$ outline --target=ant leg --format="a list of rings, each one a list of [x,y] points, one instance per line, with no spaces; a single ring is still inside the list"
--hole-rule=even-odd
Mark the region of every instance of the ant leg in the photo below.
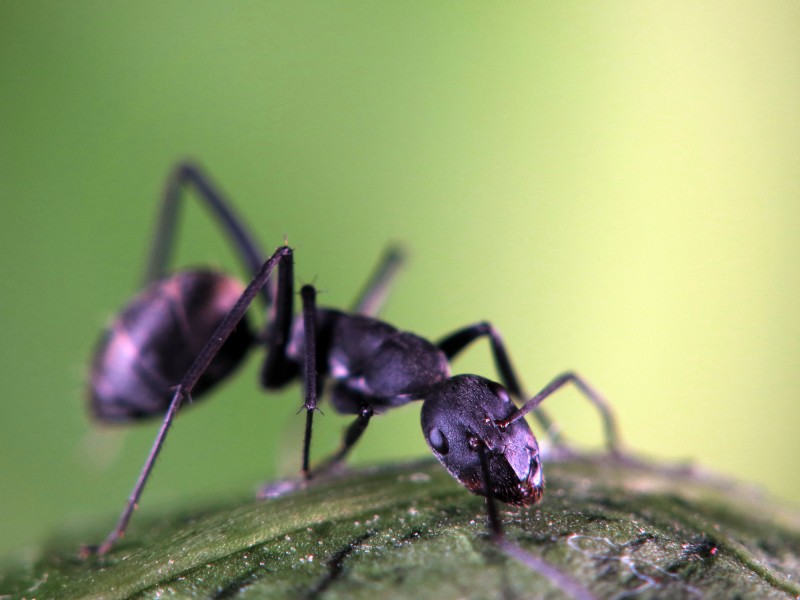
[[[277,265],[292,260],[292,250],[287,247],[281,247],[262,265],[233,307],[219,325],[212,336],[199,353],[176,388],[168,409],[152,447],[133,489],[115,527],[100,546],[95,550],[98,555],[106,554],[117,540],[124,535],[127,526],[163,445],[164,441],[174,419],[184,400],[190,397],[194,387],[224,343],[242,319],[252,302],[269,279],[272,272]],[[86,549],[81,553],[89,554],[90,550]]]
[[[528,396],[524,393],[517,377],[504,343],[498,331],[488,322],[481,322],[456,331],[438,342],[437,346],[450,360],[478,338],[488,336],[490,340],[491,350],[495,365],[502,382],[512,395],[520,401],[524,401]],[[538,407],[534,412],[535,417],[554,445],[561,443],[561,435],[558,427],[550,417]]]
[[[262,487],[258,493],[259,499],[275,498],[302,488],[308,484],[310,480],[335,475],[338,466],[342,464],[352,448],[357,442],[366,429],[374,412],[367,399],[360,395],[354,396],[352,392],[348,391],[348,398],[359,404],[356,418],[347,428],[340,448],[334,453],[322,461],[310,470],[303,469],[303,476],[300,480],[292,479],[281,480],[268,483]],[[310,444],[304,444],[304,465],[308,463],[307,452]],[[310,437],[310,427],[306,430]],[[333,394],[337,394],[336,387]]]
[[[317,357],[316,342],[317,331],[316,324],[316,291],[312,285],[304,285],[301,289],[301,297],[303,302],[304,354],[304,375],[306,423],[303,448],[302,473],[304,480],[310,480],[315,475],[328,470],[343,460],[352,447],[358,440],[365,430],[373,414],[373,410],[366,400],[361,399],[361,406],[357,418],[348,428],[341,448],[318,468],[312,472],[310,468],[310,448],[314,413],[317,408],[319,375],[316,366]]]
[[[188,187],[194,188],[213,216],[220,224],[229,238],[243,263],[247,273],[255,274],[265,261],[264,253],[224,196],[199,166],[187,161],[178,163],[173,169],[167,179],[155,232],[151,245],[144,278],[145,284],[163,277],[174,243],[179,201],[183,190]],[[267,304],[271,301],[269,288],[264,288],[262,293]]]
[[[346,431],[341,448],[331,457],[326,461],[326,465],[334,465],[343,461],[349,452],[359,439],[367,427],[374,412],[372,407],[365,402],[355,421],[353,421]]]
[[[614,455],[621,455],[619,436],[615,420],[610,407],[603,397],[595,390],[584,379],[574,372],[567,372],[555,378],[537,394],[511,415],[497,424],[503,429],[515,421],[523,417],[529,412],[536,409],[544,400],[566,384],[572,382],[595,407],[600,414],[603,422],[607,447],[609,452]]]
[[[316,366],[317,355],[316,346],[316,292],[312,285],[304,285],[301,289],[301,296],[303,304],[304,356],[304,380],[305,398],[304,407],[306,411],[306,422],[303,449],[302,470],[303,478],[307,480],[311,478],[309,463],[313,416],[314,412],[317,408],[317,392],[318,374]]]
[[[364,288],[360,293],[351,308],[351,312],[369,316],[374,316],[379,312],[387,297],[391,285],[406,257],[403,247],[397,244],[391,244],[385,249],[376,269],[372,274]]]
[[[286,351],[291,338],[291,331],[294,315],[294,274],[293,263],[291,259],[282,262],[278,270],[277,285],[275,289],[274,302],[271,306],[267,321],[267,326],[265,335],[267,350],[266,358],[262,369],[261,378],[262,385],[268,389],[279,389],[294,379],[298,373],[298,366],[287,358]]]
[[[525,550],[510,540],[504,535],[495,500],[491,492],[489,462],[485,445],[477,437],[470,441],[473,448],[478,452],[481,468],[487,507],[488,527],[491,540],[506,555],[522,563],[533,571],[545,577],[561,590],[577,600],[596,600],[589,590],[577,581],[551,564]]]
[[[337,451],[322,462],[314,469],[313,474],[316,476],[332,470],[345,460],[350,451],[360,438],[366,429],[374,413],[374,410],[367,398],[356,392],[348,391],[346,393],[349,401],[357,404],[358,407],[356,419],[350,424],[346,430],[340,447]],[[334,397],[331,401],[336,402],[337,389],[335,388],[333,392]]]

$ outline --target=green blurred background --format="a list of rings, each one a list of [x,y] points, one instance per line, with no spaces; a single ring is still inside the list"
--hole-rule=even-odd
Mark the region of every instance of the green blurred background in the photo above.
[[[406,240],[414,255],[383,315],[396,325],[435,338],[465,324],[488,318],[502,331],[530,391],[566,368],[577,368],[612,400],[630,448],[664,459],[687,459],[755,484],[798,505],[800,377],[800,4],[793,2],[430,3],[4,2],[0,8],[0,184],[2,191],[0,380],[5,388],[0,421],[0,553],[32,546],[53,531],[117,514],[152,441],[157,424],[97,433],[86,416],[83,388],[90,349],[106,321],[136,289],[164,176],[177,157],[195,156],[207,167],[270,249],[286,236],[295,248],[298,278],[319,286],[324,304],[349,303],[387,240]],[[142,513],[232,496],[245,498],[264,479],[297,472],[300,445],[299,388],[268,397],[257,388],[254,355],[244,373],[179,419],[142,501]],[[362,464],[428,454],[418,424],[419,406],[413,404],[374,421],[353,459]],[[193,202],[186,213],[178,260],[239,268],[217,231]],[[571,390],[548,402],[571,438],[595,449],[601,440],[596,415]],[[328,409],[318,423],[313,452],[319,457],[336,444],[345,421]],[[456,363],[455,370],[494,375],[486,345],[479,345]]]

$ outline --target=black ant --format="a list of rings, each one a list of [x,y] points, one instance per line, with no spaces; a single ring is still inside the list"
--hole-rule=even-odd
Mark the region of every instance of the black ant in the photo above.
[[[545,486],[537,442],[523,416],[532,411],[557,441],[552,421],[537,406],[566,383],[574,383],[602,414],[609,451],[617,452],[617,432],[607,403],[581,378],[571,371],[557,377],[519,409],[510,398],[526,399],[501,337],[489,322],[481,322],[458,330],[435,344],[414,334],[400,331],[375,317],[403,258],[400,248],[390,247],[350,312],[317,307],[315,289],[309,285],[301,287],[302,315],[294,317],[293,250],[284,244],[267,259],[228,202],[196,165],[179,163],[169,177],[145,275],[145,287],[118,315],[97,344],[91,368],[89,396],[94,417],[107,422],[125,422],[162,415],[163,423],[117,525],[95,552],[102,555],[108,552],[125,531],[174,418],[184,402],[194,400],[233,373],[252,346],[264,344],[267,352],[260,378],[265,389],[278,389],[299,378],[304,382],[306,419],[301,470],[305,481],[312,477],[309,460],[313,417],[325,380],[332,380],[331,401],[337,412],[357,415],[345,433],[341,448],[321,466],[322,471],[340,463],[365,431],[374,413],[422,399],[421,420],[424,437],[439,461],[471,493],[487,496],[490,534],[503,550],[551,578],[559,575],[505,539],[493,499],[522,507],[538,502]],[[207,268],[165,274],[175,235],[179,199],[184,186],[193,186],[232,242],[253,281],[245,288],[231,276]],[[486,336],[503,385],[476,375],[450,375],[449,362],[472,342]],[[263,335],[254,334],[245,317],[249,306],[259,294],[270,312]],[[562,578],[558,585],[570,587],[571,581]]]

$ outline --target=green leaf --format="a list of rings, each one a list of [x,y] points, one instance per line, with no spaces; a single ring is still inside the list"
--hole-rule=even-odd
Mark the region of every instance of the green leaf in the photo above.
[[[155,518],[145,510],[134,519],[128,536],[106,557],[79,561],[76,551],[83,542],[99,540],[104,533],[99,524],[94,532],[57,536],[28,563],[9,565],[0,576],[0,593],[27,598],[416,598],[420,599],[565,597],[549,580],[505,555],[488,539],[484,500],[466,492],[434,461],[351,472],[268,501],[250,500],[234,505]],[[800,517],[767,501],[751,489],[718,480],[698,471],[615,462],[607,458],[581,458],[547,464],[548,490],[541,504],[527,509],[504,507],[501,513],[508,538],[580,581],[599,597],[673,598],[690,597],[786,598],[800,595]]]

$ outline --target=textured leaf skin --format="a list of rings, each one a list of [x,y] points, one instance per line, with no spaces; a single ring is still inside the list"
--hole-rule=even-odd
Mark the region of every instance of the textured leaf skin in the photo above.
[[[351,472],[270,501],[247,500],[233,505],[155,518],[142,510],[127,536],[107,557],[79,561],[76,551],[82,542],[101,539],[108,521],[92,531],[55,537],[32,561],[8,564],[0,574],[0,593],[16,598],[411,598],[444,600],[459,598],[564,598],[564,594],[547,580],[499,552],[486,536],[484,500],[465,492],[437,463],[426,461]],[[541,504],[527,509],[506,508],[501,512],[509,538],[571,574],[600,598],[662,598],[689,597],[789,598],[800,596],[800,516],[769,502],[750,489],[687,470],[615,462],[601,456],[546,463],[548,489]]]

